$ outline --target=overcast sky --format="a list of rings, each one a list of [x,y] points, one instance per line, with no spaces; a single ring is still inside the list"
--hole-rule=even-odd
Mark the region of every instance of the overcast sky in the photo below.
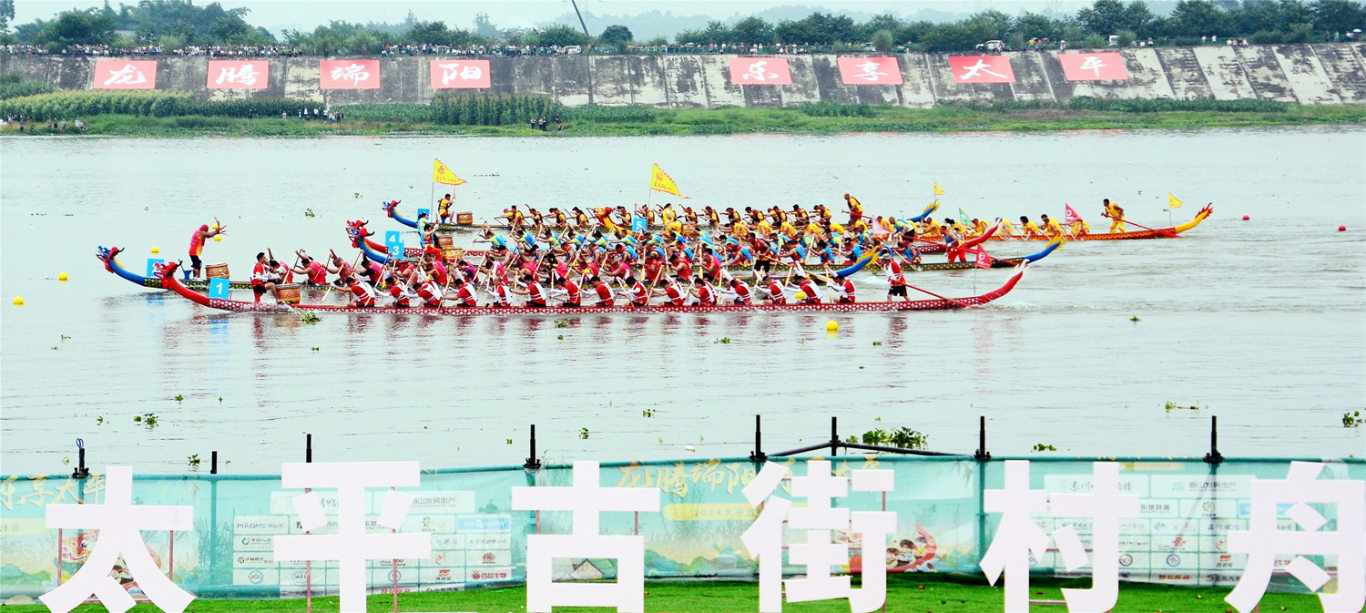
[[[343,20],[351,22],[401,22],[411,9],[419,21],[443,21],[453,27],[472,29],[476,13],[486,12],[499,28],[533,27],[561,20],[574,12],[568,0],[447,0],[432,2],[406,0],[252,1],[218,0],[226,8],[245,7],[249,9],[248,21],[277,33],[284,29],[310,30],[330,20]],[[888,12],[909,18],[924,10],[950,14],[966,14],[992,7],[1014,15],[1023,10],[1042,11],[1046,9],[1073,12],[1091,2],[1071,0],[942,0],[903,2],[874,1],[734,0],[722,2],[711,0],[669,0],[645,2],[618,0],[579,0],[579,10],[599,16],[626,16],[658,11],[679,17],[700,16],[723,20],[782,7],[795,7],[839,13],[847,12],[856,17]],[[16,4],[16,23],[27,23],[36,18],[48,19],[64,10],[102,6],[104,0],[19,0]],[[118,0],[111,0],[111,5],[118,7]],[[197,0],[196,4],[207,4],[207,0]],[[134,6],[137,0],[124,0]]]

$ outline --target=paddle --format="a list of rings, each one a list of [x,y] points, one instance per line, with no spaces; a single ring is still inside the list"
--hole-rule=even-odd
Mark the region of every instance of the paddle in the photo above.
[[[934,297],[954,304],[964,308],[973,309],[981,309],[978,306],[966,304],[956,300],[939,295],[909,284],[905,284],[904,286],[916,290]]]
[[[1127,219],[1122,218],[1115,221],[1129,224],[1170,237],[1177,237],[1177,235],[1169,229],[1156,229],[1133,222]],[[1102,216],[1113,220],[1116,219],[1112,217],[1107,213],[1102,213]]]

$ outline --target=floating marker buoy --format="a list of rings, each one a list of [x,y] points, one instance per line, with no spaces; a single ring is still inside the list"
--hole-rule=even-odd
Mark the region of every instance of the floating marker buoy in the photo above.
[[[830,320],[826,326],[827,332],[837,332],[839,327],[838,322],[834,320]]]
[[[1338,231],[1342,232],[1346,230],[1346,226],[1344,225],[1340,226],[1339,225]]]
[[[1246,221],[1250,220],[1250,216],[1246,215],[1245,215],[1241,218],[1245,221]]]
[[[24,304],[24,300],[22,297],[16,296],[13,300],[13,304],[16,306],[21,306]]]
[[[64,272],[60,273],[58,278],[59,280],[64,282],[68,280],[68,274]]]
[[[159,248],[154,246],[154,247],[151,248],[151,253],[154,254],[158,254],[159,252]]]
[[[794,297],[798,300],[803,300],[807,297],[806,296],[804,292],[797,292]]]
[[[221,236],[219,235],[215,235],[214,237],[214,241],[217,242],[221,242]]]

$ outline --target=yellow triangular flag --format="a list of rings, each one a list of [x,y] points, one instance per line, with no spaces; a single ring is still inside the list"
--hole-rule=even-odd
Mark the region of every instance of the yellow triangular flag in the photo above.
[[[466,181],[457,177],[451,170],[438,159],[434,159],[433,182],[451,185],[458,185],[466,183]]]
[[[933,186],[934,195],[936,196],[941,195],[945,195],[946,193],[936,182],[932,182]]]
[[[1183,203],[1175,197],[1169,192],[1168,194],[1169,208],[1178,208],[1182,207]]]
[[[667,193],[684,198],[688,198],[681,195],[674,181],[655,163],[653,166],[650,189]]]

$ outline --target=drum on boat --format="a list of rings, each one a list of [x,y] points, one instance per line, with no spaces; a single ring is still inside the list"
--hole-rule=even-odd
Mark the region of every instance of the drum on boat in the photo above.
[[[457,225],[473,225],[473,216],[472,212],[457,212],[456,217],[456,221]]]
[[[206,274],[208,278],[229,278],[229,265],[225,263],[206,264]]]
[[[280,301],[287,304],[299,304],[301,300],[300,286],[297,284],[281,284],[277,286]]]

